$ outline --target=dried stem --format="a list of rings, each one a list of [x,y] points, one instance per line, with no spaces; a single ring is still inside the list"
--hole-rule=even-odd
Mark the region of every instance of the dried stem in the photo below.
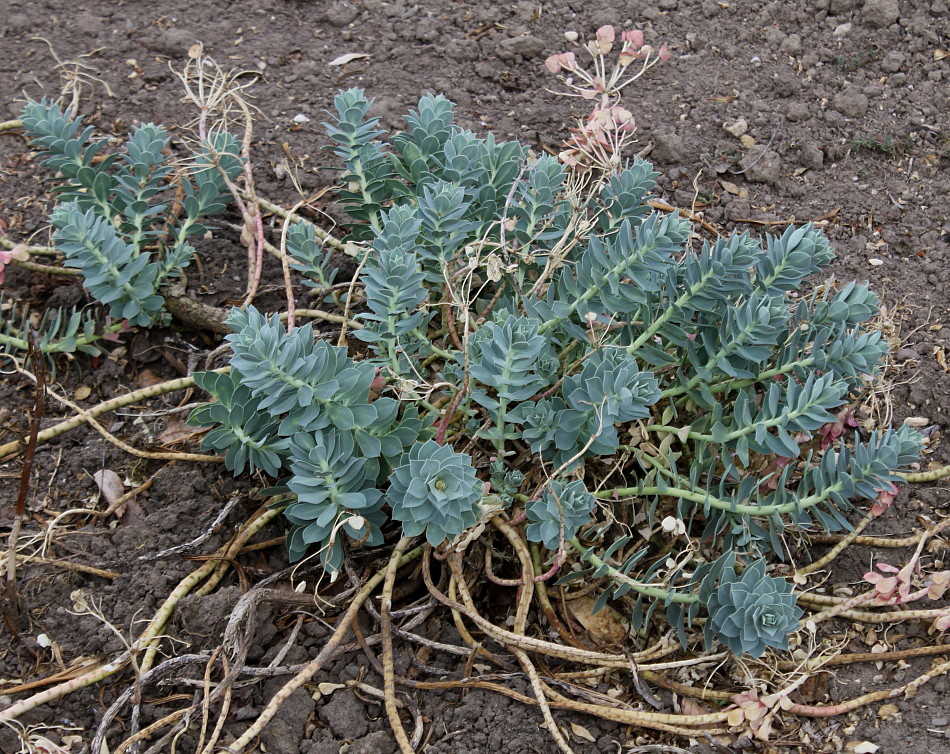
[[[150,386],[104,402],[85,410],[80,414],[38,433],[37,444],[44,443],[84,424],[91,418],[96,418],[112,411],[175,391],[195,387],[194,377],[189,376]],[[22,451],[26,444],[18,440],[0,446],[0,462],[5,461]],[[214,370],[215,373],[226,374],[230,371],[230,366]]]
[[[157,647],[157,641],[172,615],[175,605],[205,578],[212,574],[217,564],[216,559],[205,563],[182,580],[169,595],[155,614],[144,631],[128,650],[101,666],[70,680],[15,703],[0,712],[0,724],[11,722],[28,712],[83,688],[96,684],[118,672],[131,662],[132,654],[145,651],[146,655],[140,666],[140,672],[145,675],[151,668]],[[238,552],[247,540],[279,514],[277,509],[262,510],[231,542],[218,550],[216,554],[225,557],[231,552]]]
[[[380,571],[367,581],[351,601],[346,611],[339,619],[335,630],[316,657],[308,663],[283,687],[273,697],[252,725],[233,743],[225,750],[233,754],[240,754],[248,747],[277,713],[284,702],[298,689],[306,683],[330,660],[337,654],[343,639],[354,621],[363,603],[371,593],[385,578],[385,571]],[[402,557],[400,566],[422,555],[423,548],[419,546]]]
[[[391,619],[392,603],[392,595],[399,564],[412,541],[411,537],[403,537],[397,543],[389,560],[385,573],[380,606],[380,631],[382,635],[382,659],[384,704],[390,725],[402,754],[415,754],[400,719],[396,702],[392,623]]]

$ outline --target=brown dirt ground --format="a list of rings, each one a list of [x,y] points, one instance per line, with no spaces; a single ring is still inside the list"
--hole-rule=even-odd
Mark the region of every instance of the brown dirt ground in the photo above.
[[[728,230],[780,231],[786,222],[824,218],[838,257],[832,272],[840,280],[869,279],[900,326],[897,358],[889,373],[895,422],[917,415],[942,428],[950,423],[950,378],[942,356],[950,346],[950,202],[950,125],[948,104],[950,13],[946,0],[728,0],[473,2],[439,0],[338,2],[271,0],[136,3],[8,0],[0,19],[0,120],[18,118],[24,96],[57,95],[61,84],[57,61],[78,61],[92,78],[81,109],[101,131],[121,137],[137,121],[163,122],[179,140],[192,115],[168,66],[181,66],[188,47],[199,39],[221,64],[261,71],[266,79],[252,89],[261,112],[254,147],[259,192],[273,201],[291,206],[298,197],[278,166],[290,157],[304,191],[315,192],[334,181],[323,154],[322,113],[339,87],[363,86],[377,100],[373,110],[392,128],[425,90],[443,92],[458,104],[458,121],[465,127],[556,149],[578,112],[546,90],[556,84],[541,66],[546,55],[567,49],[565,30],[589,34],[604,22],[643,28],[650,42],[666,41],[674,58],[642,80],[624,103],[637,115],[639,142],[662,172],[658,198],[702,211],[708,221]],[[111,580],[37,564],[20,569],[20,590],[31,621],[22,646],[0,636],[0,689],[53,672],[50,652],[36,646],[35,635],[46,632],[68,666],[80,656],[112,655],[195,564],[179,555],[144,561],[138,558],[196,538],[233,494],[242,498],[224,525],[194,551],[211,552],[256,508],[247,480],[233,480],[216,467],[138,463],[84,428],[41,448],[31,494],[34,533],[58,511],[95,502],[94,471],[109,468],[136,482],[156,479],[120,519],[104,524],[73,519],[49,553],[118,573]],[[414,699],[428,722],[428,752],[556,751],[536,711],[486,691],[418,693]],[[350,754],[396,751],[378,700],[345,689],[317,702],[303,692],[294,696],[264,737],[261,750],[291,754],[330,754],[347,741]],[[832,751],[843,741],[874,741],[886,752],[950,752],[946,678],[931,683],[884,720],[872,708],[819,725],[788,731],[775,750]],[[208,351],[209,339],[172,330],[134,336],[95,369],[64,364],[59,377],[69,391],[86,384],[90,406],[139,380],[176,377],[192,352]],[[44,222],[51,200],[22,140],[7,133],[0,138],[0,214],[12,239],[45,238]],[[125,676],[40,709],[28,721],[52,727],[50,738],[75,735],[70,752],[83,752],[104,710],[131,681]],[[208,597],[190,597],[178,608],[171,633],[177,652],[214,648],[242,585],[234,576]],[[240,294],[243,254],[236,234],[226,231],[202,248],[204,269],[192,283],[209,303],[220,304]],[[919,526],[921,515],[947,515],[946,487],[916,487],[874,526],[874,533],[903,534]],[[837,700],[898,683],[926,670],[927,660],[900,667],[845,669],[831,680],[828,693]],[[8,268],[5,290],[34,305],[79,303],[85,294],[74,285]],[[574,715],[557,714],[560,724],[583,724],[597,743],[573,737],[577,751],[606,752],[653,741],[654,736]],[[286,643],[296,619],[289,610],[260,608],[250,661],[266,666]],[[0,381],[0,441],[17,437],[32,399],[29,385]],[[283,681],[278,677],[236,690],[225,733],[242,730]],[[128,413],[107,417],[110,430],[138,444],[163,430],[166,417]],[[141,726],[168,714],[193,688],[175,685],[145,689]],[[380,688],[380,678],[357,650],[330,666],[314,682],[356,679]],[[310,616],[280,663],[290,666],[313,655],[329,631]],[[277,545],[242,558],[242,574],[253,583],[286,567],[286,555]],[[0,524],[7,528],[19,464],[0,466]],[[93,617],[73,615],[70,594],[85,589],[122,636]],[[451,623],[434,616],[418,630],[445,643],[459,640]],[[864,548],[842,558],[842,578],[859,576],[873,554]],[[747,148],[722,126],[742,119],[758,145]],[[436,653],[424,661],[458,678],[458,659]],[[851,651],[868,651],[866,643],[842,624],[837,629]],[[349,51],[372,56],[338,68],[327,63]],[[121,741],[129,721],[126,707],[113,726],[110,741]],[[935,443],[929,462],[950,463],[946,441]],[[396,672],[410,674],[411,653],[403,646]],[[0,751],[17,751],[9,732],[0,732]],[[279,288],[260,299],[279,307]],[[153,403],[151,412],[174,405],[174,397]]]

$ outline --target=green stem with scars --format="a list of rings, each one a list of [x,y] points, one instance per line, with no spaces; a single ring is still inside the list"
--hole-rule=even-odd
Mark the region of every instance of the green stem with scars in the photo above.
[[[348,166],[357,178],[364,207],[367,205],[376,204],[368,189],[368,182],[363,168],[361,159],[354,155],[349,162]],[[368,212],[370,224],[378,233],[382,233],[382,226],[380,222],[378,212]]]
[[[677,480],[676,475],[672,472],[668,466],[664,465],[662,461],[650,455],[637,446],[627,445],[620,445],[618,449],[628,451],[633,453],[640,459],[649,463],[652,467],[665,476],[670,479]]]
[[[82,275],[81,271],[71,268],[66,268],[49,265],[45,265],[24,260],[13,259],[10,263],[15,266],[35,272],[39,273],[64,276],[77,277]]]
[[[396,375],[400,374],[398,358],[395,348],[395,338],[387,338],[386,345],[391,368]],[[396,331],[396,317],[390,313],[387,319],[388,332],[393,333]]]
[[[416,337],[423,342],[426,346],[434,355],[447,361],[457,361],[456,355],[452,353],[439,348],[432,343],[426,335],[417,328],[409,332]],[[445,335],[445,330],[440,333]],[[432,337],[438,337],[438,333]]]
[[[730,432],[717,441],[713,435],[691,431],[686,435],[689,439],[717,444],[730,442],[755,432],[761,427],[769,429],[782,425],[801,417],[818,404],[809,404],[796,411],[787,411],[771,419],[764,420],[745,427],[741,427]],[[682,427],[657,424],[652,424],[645,427],[645,431],[659,432],[673,434],[681,433]]]
[[[616,497],[627,497],[653,495],[671,497],[688,500],[701,505],[708,505],[719,510],[734,513],[764,516],[787,514],[815,506],[829,499],[830,495],[844,489],[844,482],[837,482],[824,490],[793,502],[776,505],[752,505],[736,503],[715,497],[708,493],[682,489],[677,487],[637,487],[608,489],[594,493],[595,497],[605,499]]]
[[[62,256],[62,253],[53,247],[45,246],[26,246],[25,250],[32,256],[37,255],[58,256]],[[18,244],[7,238],[0,236],[0,247],[8,250],[12,250],[18,246],[26,244]]]
[[[725,392],[729,390],[750,386],[769,379],[787,374],[798,367],[807,368],[814,365],[816,361],[815,357],[810,356],[769,370],[764,371],[754,378],[728,380],[708,386],[711,393]],[[661,398],[671,398],[685,394],[691,388],[692,380],[689,385],[668,388],[661,393]]]
[[[582,305],[589,301],[609,284],[610,276],[620,276],[636,259],[627,257],[604,274],[580,296],[570,309],[571,313],[577,313]],[[567,317],[556,317],[540,325],[538,333],[542,335],[550,329],[562,322]],[[637,259],[641,258],[645,252],[637,254]],[[654,242],[650,248],[655,248],[658,244]]]
[[[123,327],[123,323],[119,322],[109,326],[101,333],[88,336],[84,335],[76,338],[77,348],[94,343],[102,338],[106,334],[119,332]],[[25,351],[29,348],[26,339],[13,336],[0,332],[0,345],[12,347],[19,350]],[[47,354],[51,354],[62,353],[58,348],[60,341],[52,341],[47,348],[42,348],[43,352]]]
[[[703,368],[708,371],[712,371],[720,360],[734,353],[741,344],[739,341],[740,336],[746,336],[754,334],[756,323],[754,319],[747,328],[738,333],[723,347],[707,361]],[[686,385],[679,388],[679,392],[686,392],[695,388],[702,380],[701,374],[695,374]],[[664,392],[664,397],[670,397]],[[763,378],[757,377],[756,381]]]
[[[603,569],[603,574],[616,581],[621,582],[640,594],[658,599],[681,603],[692,603],[699,602],[698,595],[680,593],[674,590],[643,584],[634,580],[614,567],[606,563],[594,554],[592,550],[585,548],[576,537],[570,540],[570,544],[581,555],[582,559],[590,563],[597,569]]]
[[[505,458],[505,417],[508,406],[508,399],[498,396],[499,405],[496,414],[497,417],[495,422],[497,435],[491,440],[498,454],[499,458]]]
[[[689,288],[674,302],[669,305],[661,316],[654,320],[652,324],[629,346],[625,349],[628,354],[635,355],[638,350],[655,336],[665,324],[671,320],[682,308],[692,298],[713,278],[715,272],[711,269],[702,278]]]

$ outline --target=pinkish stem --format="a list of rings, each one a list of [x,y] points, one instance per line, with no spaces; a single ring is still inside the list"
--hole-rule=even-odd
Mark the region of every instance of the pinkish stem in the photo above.
[[[445,444],[445,436],[455,412],[458,408],[467,390],[467,379],[458,391],[441,419],[438,431],[435,440],[439,445]]]

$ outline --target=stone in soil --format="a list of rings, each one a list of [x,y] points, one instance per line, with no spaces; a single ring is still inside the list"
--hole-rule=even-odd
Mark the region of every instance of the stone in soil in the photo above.
[[[869,105],[868,97],[861,91],[854,87],[850,87],[838,93],[834,97],[832,101],[832,106],[840,113],[848,117],[861,117],[867,113]]]
[[[325,9],[324,14],[325,21],[336,28],[344,27],[356,20],[360,14],[360,10],[358,6],[351,2],[333,2]]]
[[[331,699],[320,708],[319,713],[320,717],[329,727],[334,736],[343,739],[356,739],[366,735],[368,731],[367,711],[365,706],[352,691],[341,689],[334,692]]]
[[[897,0],[866,0],[860,13],[860,17],[863,22],[873,28],[884,28],[889,26],[898,20],[900,13],[899,5]]]
[[[752,182],[777,185],[781,177],[781,157],[777,152],[770,150],[763,152],[767,147],[757,146],[749,150],[743,158],[740,164],[746,179]]]

